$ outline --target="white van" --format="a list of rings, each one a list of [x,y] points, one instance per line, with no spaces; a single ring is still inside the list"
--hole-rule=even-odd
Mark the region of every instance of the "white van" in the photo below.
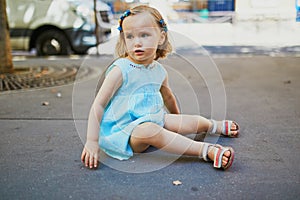
[[[11,44],[13,50],[30,50],[35,49],[38,55],[66,55],[71,53],[82,54],[86,53],[89,48],[96,45],[95,28],[95,21],[93,0],[6,0],[7,4],[7,13],[10,30]],[[113,16],[110,7],[106,4],[98,0],[97,1],[96,11],[98,20],[100,27],[100,42],[104,42],[111,32]]]

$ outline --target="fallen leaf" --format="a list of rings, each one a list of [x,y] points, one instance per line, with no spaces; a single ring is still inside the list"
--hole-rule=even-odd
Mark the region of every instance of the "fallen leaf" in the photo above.
[[[42,102],[42,106],[48,106],[50,103],[46,101],[44,102]]]
[[[173,180],[173,185],[176,185],[177,186],[182,184],[182,182],[178,180],[174,181]]]

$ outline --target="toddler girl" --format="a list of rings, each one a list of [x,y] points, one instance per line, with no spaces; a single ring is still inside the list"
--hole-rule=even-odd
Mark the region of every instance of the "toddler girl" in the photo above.
[[[119,26],[120,35],[116,48],[116,52],[119,57],[108,68],[105,72],[105,78],[90,110],[87,132],[87,140],[83,150],[81,158],[87,167],[93,168],[98,166],[100,147],[107,155],[120,160],[129,159],[135,153],[143,153],[150,145],[173,154],[196,156],[207,161],[212,160],[215,168],[228,169],[234,160],[234,152],[232,148],[192,140],[184,135],[194,133],[209,132],[215,134],[220,134],[231,137],[238,137],[239,128],[236,122],[226,120],[222,121],[209,120],[203,117],[194,115],[185,115],[180,113],[176,100],[169,86],[167,72],[157,60],[164,57],[171,52],[172,48],[168,39],[167,26],[160,13],[152,7],[141,5],[127,11],[120,17]],[[169,112],[165,112],[164,105]]]

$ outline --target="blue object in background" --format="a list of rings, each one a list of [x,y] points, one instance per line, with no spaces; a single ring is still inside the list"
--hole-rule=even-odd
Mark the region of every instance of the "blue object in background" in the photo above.
[[[300,0],[296,0],[296,22],[300,22]]]
[[[236,0],[209,0],[208,3],[208,10],[211,11],[234,11],[235,9],[235,5],[234,1]]]
[[[209,15],[209,13],[208,9],[204,9],[200,10],[200,17],[203,19],[208,19]]]

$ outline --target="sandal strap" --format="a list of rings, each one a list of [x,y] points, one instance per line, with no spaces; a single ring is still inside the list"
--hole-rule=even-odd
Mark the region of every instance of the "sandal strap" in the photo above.
[[[234,160],[234,150],[230,147],[224,147],[220,145],[217,145],[217,150],[215,150],[214,165],[215,168],[221,168],[225,170],[231,167],[232,164]],[[227,151],[230,151],[230,155],[231,154],[229,158],[228,163],[224,166],[222,166],[222,157],[225,155],[223,154]]]
[[[210,121],[211,121],[213,125],[212,126],[211,131],[209,131],[210,133],[215,134],[216,134],[217,130],[217,126],[218,128],[217,123],[215,120],[211,119]]]
[[[228,148],[223,147],[219,145],[217,145],[213,146],[217,148],[214,151],[214,167],[217,168],[221,168],[222,166],[222,158],[225,152],[229,150]]]
[[[223,120],[222,125],[222,134],[226,136],[230,136],[232,135],[231,128],[233,121],[229,120]]]
[[[237,128],[236,131],[239,131],[239,124],[238,126],[237,122],[230,120],[223,120],[223,127],[222,134],[229,137],[238,137],[238,133],[237,135],[233,135],[231,129],[231,127],[233,123],[235,124]]]
[[[210,145],[208,143],[204,143],[202,149],[202,157],[205,161],[209,161],[207,157],[208,155],[208,149]]]

